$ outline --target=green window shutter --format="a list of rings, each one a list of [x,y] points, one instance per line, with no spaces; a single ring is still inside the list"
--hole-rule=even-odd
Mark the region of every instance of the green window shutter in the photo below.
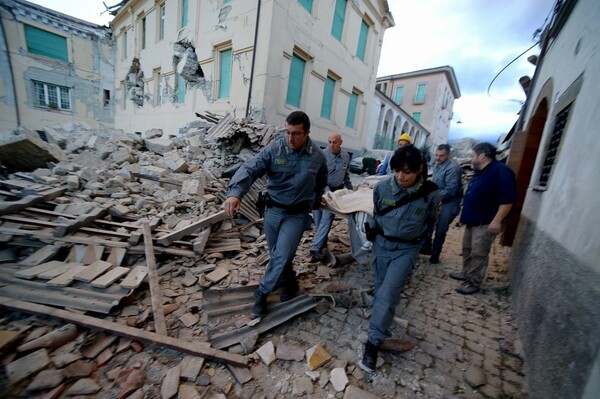
[[[345,13],[347,0],[336,0],[333,20],[331,34],[339,40],[341,41],[343,28],[345,17]]]
[[[305,63],[306,63],[303,59],[294,54],[292,57],[291,62],[286,101],[287,104],[294,106],[299,108],[301,98]]]
[[[177,91],[178,103],[184,103],[185,101],[186,87],[186,82],[183,78],[182,76],[178,75],[178,82]]]
[[[426,94],[426,84],[419,84],[417,88],[417,93],[416,91],[414,103],[423,103],[425,102]]]
[[[402,103],[403,97],[404,87],[397,87],[395,92],[394,101],[396,104],[401,105]]]
[[[347,116],[346,121],[346,126],[352,128],[354,127],[356,110],[357,105],[358,101],[358,96],[357,94],[353,92],[350,97]]]
[[[141,49],[145,49],[146,47],[146,18],[145,16],[142,20],[141,33]]]
[[[412,117],[415,121],[420,123],[421,116],[421,112],[413,112]]]
[[[181,26],[183,27],[187,26],[188,22],[188,0],[182,0],[182,7]]]
[[[224,0],[223,3],[223,4],[227,4],[230,3],[231,0]]]
[[[39,55],[67,62],[69,62],[66,37],[60,36],[44,30],[42,30],[32,26],[24,25],[25,31],[25,36],[28,49],[28,52]]]
[[[160,6],[159,11],[159,40],[160,40],[164,39],[165,29],[165,13],[166,13],[165,9],[165,5],[164,4]]]
[[[335,80],[329,77],[325,81],[324,87],[322,103],[321,112],[320,116],[327,119],[331,119],[331,113],[335,84]]]
[[[369,27],[365,21],[363,19],[361,26],[360,32],[357,49],[356,55],[360,60],[364,61],[365,53]]]
[[[299,0],[299,3],[310,13],[312,13],[312,9],[313,1],[311,0]]]
[[[232,50],[228,49],[220,52],[220,62],[219,69],[220,67],[219,76],[220,81],[219,88],[219,98],[229,98],[230,96],[231,77],[232,69]]]

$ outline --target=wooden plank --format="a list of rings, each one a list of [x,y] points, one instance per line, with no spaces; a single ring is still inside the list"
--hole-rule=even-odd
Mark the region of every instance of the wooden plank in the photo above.
[[[14,384],[27,377],[38,372],[50,364],[50,359],[46,350],[47,349],[41,349],[28,355],[20,358],[6,365],[5,369],[8,378],[11,384]]]
[[[55,268],[61,265],[64,262],[56,261],[50,261],[31,268],[26,269],[15,272],[15,276],[25,279],[33,279],[39,274]]]
[[[110,247],[117,247],[126,248],[130,245],[124,242],[105,240],[98,239],[97,237],[83,237],[71,235],[64,237],[54,237],[53,235],[43,231],[37,231],[20,229],[0,227],[0,234],[8,234],[17,236],[34,237],[40,240],[49,241],[57,241],[78,244],[93,244],[102,245]]]
[[[191,224],[185,227],[160,237],[157,241],[163,245],[168,246],[173,242],[202,228],[210,225],[229,217],[224,210],[212,215]]]
[[[20,265],[25,266],[35,266],[47,261],[53,257],[60,249],[60,247],[52,245],[46,245],[39,250],[34,253],[20,263]]]
[[[146,260],[148,268],[148,273],[151,296],[151,301],[153,309],[153,313],[155,324],[155,329],[158,334],[167,336],[167,332],[163,309],[162,305],[159,281],[154,255],[154,252],[150,227],[148,222],[143,222],[142,226],[144,239]]]
[[[52,279],[66,272],[71,268],[71,264],[70,263],[60,262],[60,264],[56,267],[43,272],[38,274],[37,277],[41,279],[48,280]]]
[[[181,352],[206,358],[206,359],[242,367],[248,367],[248,359],[247,357],[215,349],[206,344],[196,342],[192,343],[186,342],[173,338],[108,321],[96,318],[46,306],[0,296],[0,305],[8,309],[35,315],[47,316],[74,323],[90,328],[107,332],[152,345],[177,350]]]
[[[80,272],[81,272],[87,267],[79,263],[68,263],[70,269],[65,272],[61,274],[46,282],[47,285],[53,287],[65,287],[71,284],[74,280],[74,276]]]
[[[42,195],[29,195],[17,201],[4,201],[0,202],[0,215],[6,215],[18,212],[26,208],[36,204],[45,200]]]
[[[120,266],[127,251],[123,248],[119,248],[113,247],[106,261],[116,266]]]
[[[67,262],[71,262],[82,263],[82,261],[84,257],[87,250],[87,246],[85,245],[73,245],[70,250],[69,254],[67,256],[66,260]]]
[[[84,270],[74,276],[74,279],[79,281],[90,282],[95,279],[102,274],[113,267],[113,264],[111,263],[99,260],[99,261],[94,262],[90,265]]]
[[[193,243],[193,250],[195,254],[200,255],[202,254],[210,236],[210,232],[211,232],[210,228],[206,228],[204,229],[198,233],[198,237],[197,238],[193,240],[192,245]]]
[[[142,265],[138,265],[134,267],[120,284],[121,287],[128,289],[133,289],[137,288],[148,274],[148,268]]]
[[[54,235],[58,237],[63,237],[75,231],[80,228],[87,226],[95,221],[95,220],[103,217],[107,214],[108,210],[106,207],[100,207],[93,210],[87,214],[79,216],[76,220],[65,223],[58,226],[57,227],[54,232]]]
[[[104,250],[104,247],[100,245],[89,245],[86,249],[86,251],[83,258],[82,257],[81,263],[86,264],[91,264],[102,259],[103,254]]]
[[[130,268],[124,267],[115,267],[107,272],[107,273],[92,281],[92,286],[100,288],[105,288],[130,271]]]

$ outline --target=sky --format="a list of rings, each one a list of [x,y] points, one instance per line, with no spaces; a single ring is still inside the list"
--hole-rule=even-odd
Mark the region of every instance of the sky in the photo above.
[[[495,143],[500,135],[509,131],[516,120],[525,95],[518,81],[521,76],[533,77],[534,66],[527,61],[527,56],[540,53],[538,46],[527,52],[503,71],[496,79],[488,91],[491,82],[498,73],[520,54],[536,43],[540,36],[533,37],[536,29],[543,27],[547,16],[553,8],[554,0],[387,0],[396,25],[385,32],[378,72],[378,77],[447,65],[453,67],[462,96],[454,104],[454,114],[449,133],[449,142],[466,137]]]
[[[534,32],[543,26],[556,0],[387,0],[396,25],[386,30],[377,75],[383,76],[449,65],[454,69],[462,96],[454,103],[454,117],[451,123],[449,141],[467,137],[495,143],[499,136],[509,131],[518,117],[518,112],[526,96],[517,80],[524,75],[533,76],[534,68],[526,59],[528,55],[540,53],[537,45],[504,70],[495,80],[488,92],[488,87],[497,74],[521,53],[535,44],[539,37],[534,40]],[[113,17],[105,11],[102,0],[29,0],[35,3],[101,25],[106,25]],[[121,0],[104,0],[110,6],[117,4]]]

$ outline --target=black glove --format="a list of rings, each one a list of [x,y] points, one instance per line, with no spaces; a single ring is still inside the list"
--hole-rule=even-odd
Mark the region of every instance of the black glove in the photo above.
[[[368,241],[373,242],[374,242],[378,233],[378,231],[376,227],[372,228],[368,222],[365,222],[364,224],[366,236]]]
[[[264,212],[266,205],[266,199],[268,194],[264,192],[259,192],[257,196],[257,200],[256,205],[258,213],[261,218],[264,216]]]

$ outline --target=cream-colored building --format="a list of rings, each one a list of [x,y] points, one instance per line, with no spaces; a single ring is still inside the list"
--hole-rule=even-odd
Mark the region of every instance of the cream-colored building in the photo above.
[[[460,98],[460,91],[454,71],[450,65],[428,69],[391,75],[377,78],[377,88],[391,99],[410,115],[417,122],[430,132],[427,143],[433,150],[437,145],[447,143],[451,120],[453,116],[453,110],[454,100]],[[393,132],[378,131],[375,133],[388,135]]]
[[[1,0],[0,5],[0,45],[2,49],[0,53],[0,132],[13,130],[20,126],[39,131],[50,125],[69,122],[84,122],[94,128],[98,122],[113,123],[112,101],[114,84],[113,63],[113,51],[109,29],[21,0]]]
[[[518,199],[505,233],[511,235],[517,225],[510,261],[512,303],[525,359],[529,398],[600,398],[600,241],[598,234],[600,215],[597,209],[600,192],[600,166],[598,130],[600,123],[600,103],[597,96],[600,83],[600,28],[600,3],[596,0],[565,0],[552,7],[552,14],[541,13],[537,19],[550,21],[543,31],[534,74],[524,107],[521,111],[523,124],[517,124],[507,164],[516,172]]]
[[[313,138],[324,144],[331,130],[342,132],[345,147],[357,150],[364,146],[383,36],[386,29],[394,24],[386,0],[277,0],[255,1],[229,0],[131,0],[119,9],[111,24],[115,38],[115,73],[117,96],[114,126],[129,131],[141,131],[160,127],[166,134],[175,135],[179,128],[198,118],[195,113],[211,112],[222,115],[229,111],[239,118],[250,115],[265,123],[283,125],[286,116],[292,111],[301,109],[311,117]]]

